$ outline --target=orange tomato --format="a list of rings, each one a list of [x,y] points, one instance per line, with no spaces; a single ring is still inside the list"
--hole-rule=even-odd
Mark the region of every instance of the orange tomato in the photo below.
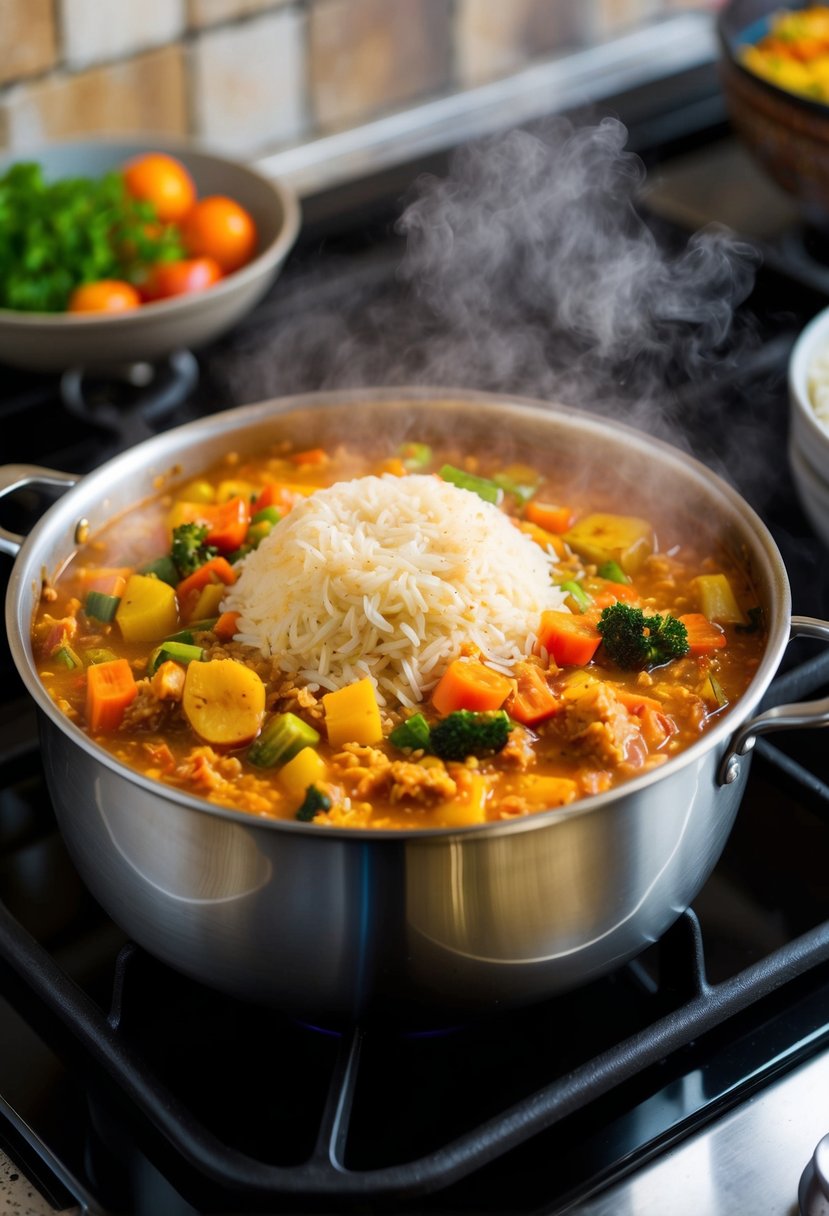
[[[146,280],[142,286],[142,295],[145,300],[153,301],[207,289],[218,281],[223,276],[219,264],[212,258],[204,257],[168,262],[161,262],[152,267]]]
[[[159,220],[165,223],[181,221],[196,201],[196,187],[187,169],[174,157],[160,153],[148,153],[135,158],[124,167],[123,176],[126,189],[132,197],[153,204]]]
[[[216,195],[203,198],[195,204],[181,225],[181,235],[187,250],[194,256],[209,256],[214,258],[225,273],[233,272],[251,259],[256,249],[257,233],[255,223],[247,211],[233,200],[224,196]]]
[[[140,306],[141,299],[137,289],[127,282],[116,280],[101,280],[83,284],[75,288],[70,296],[66,310],[74,313],[85,312],[124,312]]]

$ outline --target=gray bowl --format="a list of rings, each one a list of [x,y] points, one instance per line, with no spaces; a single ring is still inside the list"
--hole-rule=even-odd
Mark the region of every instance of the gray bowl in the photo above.
[[[96,371],[122,364],[153,362],[180,348],[197,348],[229,329],[262,298],[278,274],[299,232],[300,205],[290,189],[241,164],[198,149],[191,143],[147,136],[133,139],[124,137],[55,143],[0,157],[0,174],[19,161],[38,161],[48,181],[69,176],[97,177],[146,151],[165,151],[178,158],[192,174],[199,196],[221,193],[232,197],[252,215],[259,235],[257,254],[249,263],[207,290],[146,304],[133,311],[117,314],[39,313],[0,309],[0,362],[37,372],[54,372],[76,367]]]

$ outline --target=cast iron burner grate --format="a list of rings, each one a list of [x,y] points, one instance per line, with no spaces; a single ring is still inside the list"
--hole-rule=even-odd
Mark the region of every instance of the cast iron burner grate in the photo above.
[[[89,993],[6,905],[0,906],[0,973],[7,998],[83,1079],[96,1132],[86,1154],[104,1190],[124,1184],[111,1176],[116,1161],[127,1174],[137,1146],[200,1211],[340,1209],[474,1211],[503,1211],[505,1181],[519,1170],[528,1211],[541,1173],[533,1154],[555,1152],[562,1203],[567,1187],[596,1186],[611,1164],[583,1166],[594,1150],[597,1126],[606,1141],[624,1109],[660,1106],[659,1093],[703,1060],[709,1081],[693,1109],[674,1110],[670,1119],[652,1124],[612,1167],[626,1169],[738,1101],[777,1072],[829,1044],[825,991],[829,985],[829,922],[817,923],[716,982],[709,981],[705,931],[695,910],[686,911],[662,939],[631,964],[583,989],[543,1005],[428,1035],[406,1035],[382,1026],[362,1025],[339,1034],[324,1033],[211,991],[170,971],[130,942],[115,951],[111,995]],[[787,788],[799,806],[829,829],[829,789],[793,756],[760,742],[745,797],[751,802],[756,769],[761,790]],[[765,705],[809,696],[829,686],[829,655],[824,652],[791,668],[770,686]],[[25,750],[18,743],[0,752],[0,788],[9,791],[27,775]],[[760,1052],[754,1059],[728,1063],[735,1052]],[[6,861],[16,845],[4,840]],[[28,756],[38,770],[34,743]]]

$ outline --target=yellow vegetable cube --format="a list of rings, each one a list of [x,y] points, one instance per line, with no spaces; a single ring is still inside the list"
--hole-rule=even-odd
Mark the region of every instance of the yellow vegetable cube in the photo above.
[[[596,513],[580,520],[562,536],[569,547],[586,560],[601,565],[610,561],[616,561],[628,575],[634,575],[654,549],[653,531],[649,522],[641,518],[604,513]]]
[[[176,495],[176,500],[194,503],[213,503],[215,499],[215,493],[212,485],[207,480],[195,480],[186,484]]]
[[[239,479],[227,479],[221,481],[217,487],[216,496],[217,502],[222,503],[227,502],[236,497],[242,497],[247,502],[251,502],[258,494],[258,489],[253,483]]]
[[[576,798],[578,791],[576,782],[568,778],[527,773],[522,775],[517,790],[535,810],[550,809],[566,805]]]
[[[174,632],[178,626],[178,608],[174,589],[160,579],[144,575],[132,574],[127,581],[122,598],[115,615],[115,619],[125,640],[129,642],[150,642],[160,640]]]
[[[309,785],[319,786],[326,781],[327,768],[323,759],[313,747],[307,745],[279,770],[279,781],[288,794],[300,800],[304,797]]]
[[[480,772],[470,771],[467,777],[467,786],[453,799],[436,808],[435,817],[436,826],[448,827],[473,825],[486,822],[486,802],[489,789],[488,782]]]
[[[322,699],[325,712],[325,719],[329,743],[334,747],[339,747],[348,742],[369,745],[379,742],[382,738],[382,724],[373,685],[369,677],[336,691],[324,695]]]
[[[210,582],[201,589],[192,609],[188,614],[188,621],[200,621],[214,617],[219,614],[219,607],[228,589],[224,583],[214,583]]]
[[[208,743],[221,747],[239,747],[251,741],[260,729],[265,710],[265,687],[259,676],[244,664],[228,659],[218,659],[205,662],[194,661],[188,664],[182,700],[183,711],[194,731]]]
[[[740,608],[727,576],[721,574],[701,575],[692,580],[691,585],[697,597],[699,609],[708,620],[723,624],[745,624],[747,619]]]

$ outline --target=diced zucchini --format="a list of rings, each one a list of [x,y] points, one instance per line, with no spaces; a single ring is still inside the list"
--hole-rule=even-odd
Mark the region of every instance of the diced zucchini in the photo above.
[[[430,728],[423,714],[416,713],[393,729],[389,735],[389,742],[401,749],[428,749],[430,738]]]
[[[323,759],[313,746],[307,746],[302,749],[279,770],[279,783],[291,797],[302,798],[309,785],[319,785],[325,781],[327,774],[327,767]]]
[[[250,742],[258,733],[265,710],[265,687],[257,673],[243,664],[229,659],[217,659],[204,662],[192,662],[188,665],[182,701],[183,712],[195,732],[208,743],[221,747],[240,747]]]
[[[580,520],[563,535],[563,539],[574,551],[585,559],[600,566],[612,561],[618,563],[626,575],[634,575],[654,549],[653,531],[649,522],[642,518],[603,513],[595,513]]]
[[[273,716],[250,748],[247,757],[250,763],[260,767],[274,767],[284,765],[304,749],[315,747],[321,740],[318,732],[295,714],[288,712]]]
[[[280,521],[281,515],[275,506],[267,506],[258,511],[252,516],[251,523],[253,525],[264,522],[269,522],[272,526]]]
[[[158,641],[170,635],[178,623],[178,611],[175,591],[170,585],[157,578],[145,575],[135,574],[128,579],[123,597],[115,615],[115,619],[125,640],[131,642]]]
[[[382,724],[373,685],[369,677],[365,678],[336,691],[324,695],[322,699],[329,743],[335,748],[350,742],[365,745],[371,745],[382,740]]]
[[[247,531],[245,543],[252,548],[257,548],[261,542],[269,535],[273,528],[273,524],[266,519],[251,524]]]
[[[147,563],[139,569],[138,573],[149,576],[154,576],[169,585],[175,587],[181,579],[175,564],[170,556],[165,555]]]
[[[121,601],[121,597],[106,594],[99,591],[92,590],[88,592],[84,605],[84,611],[87,616],[103,622],[110,622],[114,619]]]
[[[691,581],[691,585],[697,598],[699,609],[706,618],[719,624],[745,624],[747,618],[740,608],[730,583],[726,574],[699,575]]]

